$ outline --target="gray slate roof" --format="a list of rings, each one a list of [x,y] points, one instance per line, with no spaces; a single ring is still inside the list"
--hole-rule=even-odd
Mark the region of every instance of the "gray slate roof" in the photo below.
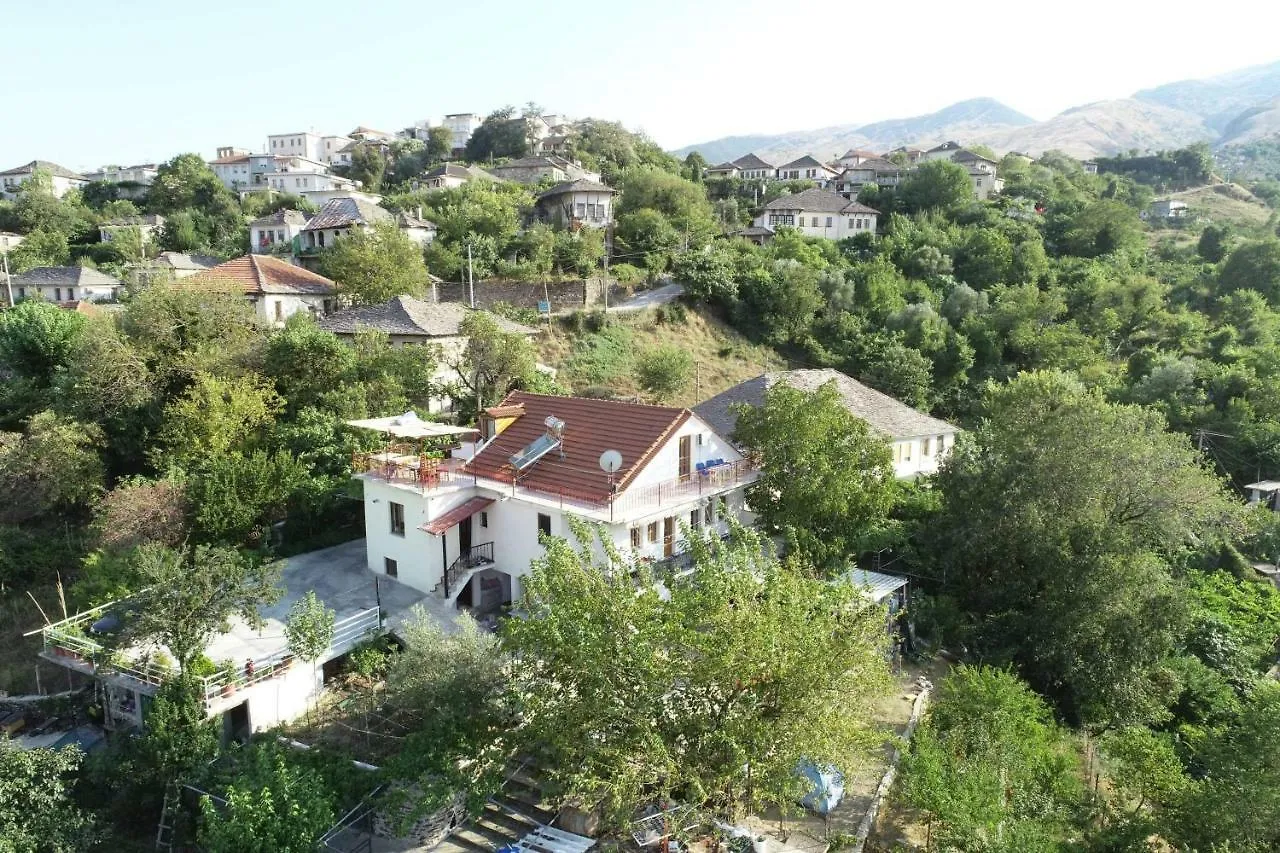
[[[35,287],[57,285],[88,286],[121,286],[121,281],[92,268],[77,266],[60,266],[58,267],[35,267],[12,277],[12,284]]]
[[[274,225],[305,225],[308,221],[308,215],[300,211],[292,209],[284,209],[254,220],[250,223],[250,227]]]
[[[26,164],[0,172],[0,175],[10,175],[27,174],[37,169],[45,171],[56,177],[85,180],[84,176],[50,161],[34,160]]]
[[[856,165],[848,167],[847,171],[867,170],[877,173],[900,172],[905,170],[904,167],[885,159],[876,157],[868,159],[861,162]]]
[[[829,168],[810,155],[806,155],[798,159],[778,167],[779,169],[802,168]]]
[[[537,199],[542,199],[577,192],[599,192],[616,193],[613,189],[603,184],[585,179],[563,182],[552,187],[539,195]]]
[[[693,411],[721,435],[732,436],[738,418],[732,407],[743,403],[757,407],[763,405],[766,390],[779,382],[804,391],[814,391],[833,380],[840,395],[849,411],[866,422],[872,429],[894,440],[914,437],[954,433],[959,431],[957,427],[918,411],[895,399],[871,388],[834,369],[803,369],[784,372],[768,373],[743,382],[694,407]]]
[[[783,196],[765,205],[765,210],[797,210],[809,212],[832,213],[879,213],[875,209],[848,200],[842,196],[827,190],[812,188],[799,193]]]
[[[378,206],[356,198],[345,197],[331,199],[325,203],[315,215],[310,218],[302,230],[309,231],[327,228],[342,228],[357,224],[370,225],[382,221],[390,221],[394,218],[391,213]]]
[[[733,165],[744,170],[773,169],[773,165],[763,160],[752,152],[733,161]]]
[[[162,253],[155,259],[154,263],[165,265],[174,270],[203,270],[212,268],[220,263],[219,259],[212,256],[167,251]]]
[[[342,310],[320,319],[318,323],[321,328],[337,334],[353,334],[360,328],[370,328],[392,335],[413,335],[425,337],[452,337],[461,335],[460,327],[463,321],[473,310],[459,303],[432,303],[402,294],[383,304]],[[536,330],[493,314],[494,319],[501,331],[528,335],[534,335]]]
[[[966,149],[963,149],[953,154],[952,158],[953,162],[961,163],[974,162],[986,162],[994,165],[998,165],[997,161]]]

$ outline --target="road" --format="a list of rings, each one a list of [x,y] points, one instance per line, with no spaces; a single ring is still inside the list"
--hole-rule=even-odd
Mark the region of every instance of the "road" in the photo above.
[[[672,302],[684,294],[684,285],[677,283],[670,283],[660,287],[638,292],[633,296],[618,303],[609,305],[608,312],[630,312],[643,310]]]

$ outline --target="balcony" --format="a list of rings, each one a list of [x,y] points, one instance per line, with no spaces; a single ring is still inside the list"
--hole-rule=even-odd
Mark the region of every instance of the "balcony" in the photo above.
[[[131,689],[151,694],[176,673],[174,667],[153,653],[136,650],[111,650],[88,636],[94,623],[108,615],[118,603],[111,603],[84,612],[42,629],[42,657],[86,675],[109,678]],[[206,708],[210,708],[218,698],[234,695],[237,690],[283,675],[293,666],[295,656],[286,645],[273,653],[262,655],[200,679]],[[319,660],[327,660],[347,652],[370,633],[381,629],[380,609],[372,606],[335,622],[332,642]]]
[[[353,455],[352,465],[354,474],[365,474],[386,482],[405,485],[420,489],[423,493],[463,485],[476,485],[475,475],[463,471],[464,460],[420,455],[412,452],[413,448],[409,446],[393,446],[383,451],[367,453],[357,453]]]

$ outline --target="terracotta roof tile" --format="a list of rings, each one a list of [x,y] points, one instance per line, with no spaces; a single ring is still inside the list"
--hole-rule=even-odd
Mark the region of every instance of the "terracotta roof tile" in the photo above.
[[[545,419],[551,415],[565,422],[563,444],[519,474],[519,484],[532,489],[589,500],[606,501],[610,496],[608,475],[599,468],[599,457],[605,450],[616,450],[623,456],[623,466],[613,479],[619,492],[642,470],[652,455],[692,414],[686,409],[596,399],[539,395],[514,391],[498,405],[503,407],[523,405],[525,413],[496,437],[466,465],[468,470],[488,479],[511,483],[514,472],[508,458],[545,433]]]
[[[336,292],[336,284],[329,279],[270,255],[250,254],[224,262],[204,271],[178,280],[174,286],[240,292],[250,296],[268,293],[329,294]]]

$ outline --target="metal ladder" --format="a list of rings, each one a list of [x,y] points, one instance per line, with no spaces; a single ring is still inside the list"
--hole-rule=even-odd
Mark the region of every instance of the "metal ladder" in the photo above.
[[[164,853],[172,853],[173,845],[174,829],[180,803],[180,792],[176,782],[171,781],[166,785],[163,804],[157,831],[155,849]]]

